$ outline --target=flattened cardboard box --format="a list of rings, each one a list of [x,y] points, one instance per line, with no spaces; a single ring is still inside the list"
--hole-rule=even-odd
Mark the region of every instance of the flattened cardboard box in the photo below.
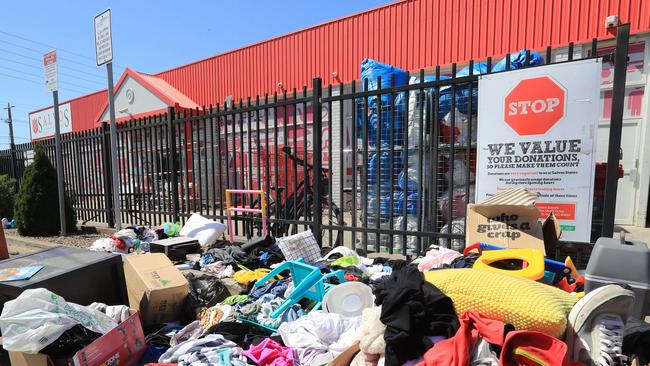
[[[538,195],[523,188],[518,188],[500,192],[479,204],[469,204],[467,208],[467,225],[466,246],[479,242],[510,248],[531,248],[541,250],[546,256],[546,251],[554,250],[561,233],[557,222],[552,214],[541,223],[539,221],[540,212],[534,205]]]
[[[142,311],[142,324],[147,325],[177,320],[183,307],[188,294],[188,282],[182,274],[163,253],[152,253],[150,254],[126,256],[124,262],[124,270],[130,307]]]

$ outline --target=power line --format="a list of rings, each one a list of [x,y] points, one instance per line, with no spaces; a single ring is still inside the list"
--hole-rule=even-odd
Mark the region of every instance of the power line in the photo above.
[[[17,76],[3,73],[0,72],[0,76],[3,76],[11,78],[28,82],[43,86],[44,85],[42,81],[41,82],[32,80]],[[67,88],[59,88],[60,90],[64,90],[69,91],[74,93],[85,94],[88,92],[77,90],[73,88],[65,87]]]
[[[90,73],[85,71],[76,69],[68,66],[62,65],[58,65],[59,67],[80,73],[97,78],[103,81],[105,81],[105,77],[95,74]],[[40,63],[42,63],[42,59],[37,58],[26,55],[0,47],[0,51],[1,51],[31,60],[36,61]]]
[[[3,40],[0,39],[0,42],[7,44],[23,49],[43,55],[41,54],[45,53],[43,51],[28,47],[15,43],[9,41]],[[95,66],[91,66],[85,63],[82,63],[77,61],[62,57],[58,57],[61,59],[78,65],[92,69],[97,69],[97,67]]]
[[[40,45],[46,47],[59,50],[66,53],[82,58],[90,60],[96,62],[96,59],[92,57],[80,54],[75,52],[51,45],[38,41],[22,36],[4,31],[0,30],[0,33],[29,42]],[[113,63],[113,65],[122,68],[126,68],[124,67]]]
[[[0,60],[4,60],[7,61],[24,66],[43,71],[43,68],[35,65],[9,59],[8,58],[0,57]],[[99,85],[103,85],[102,84],[101,82],[88,79],[62,72],[58,72],[58,74],[72,78],[77,79],[95,84]]]
[[[20,70],[4,66],[0,66],[0,69],[4,69],[6,70],[15,72],[29,76],[36,77],[36,78],[40,78],[43,76],[30,73]],[[60,83],[82,88],[87,89],[90,91],[94,92],[93,88],[89,88],[89,87],[73,83],[66,81],[57,81]]]

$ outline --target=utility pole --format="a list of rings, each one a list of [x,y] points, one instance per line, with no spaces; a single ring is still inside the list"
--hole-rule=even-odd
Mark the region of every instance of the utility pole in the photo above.
[[[15,106],[10,105],[9,101],[4,109],[7,110],[8,115],[8,119],[6,121],[9,127],[10,144],[13,148],[14,142],[13,128],[12,121],[12,108]]]
[[[16,181],[16,189],[18,189],[18,179],[16,170],[15,153],[15,146],[13,130],[12,111],[13,106],[8,102],[6,108],[8,115],[6,122],[9,128],[10,144],[11,171],[12,176]]]

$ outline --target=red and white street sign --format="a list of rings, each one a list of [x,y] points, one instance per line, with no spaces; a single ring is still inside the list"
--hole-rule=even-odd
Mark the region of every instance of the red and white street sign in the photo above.
[[[47,90],[53,92],[58,90],[57,69],[57,63],[56,50],[54,50],[44,54],[43,59],[45,75],[45,85]]]
[[[565,113],[565,103],[566,93],[563,87],[548,76],[532,78],[521,80],[506,96],[504,106],[504,120],[519,136],[545,134],[563,118]]]

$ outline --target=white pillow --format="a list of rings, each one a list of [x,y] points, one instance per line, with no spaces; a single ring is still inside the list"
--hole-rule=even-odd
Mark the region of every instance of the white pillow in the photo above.
[[[180,237],[181,236],[197,239],[201,246],[205,248],[214,244],[220,235],[222,235],[226,228],[224,224],[206,218],[197,213],[194,212],[179,232]]]

